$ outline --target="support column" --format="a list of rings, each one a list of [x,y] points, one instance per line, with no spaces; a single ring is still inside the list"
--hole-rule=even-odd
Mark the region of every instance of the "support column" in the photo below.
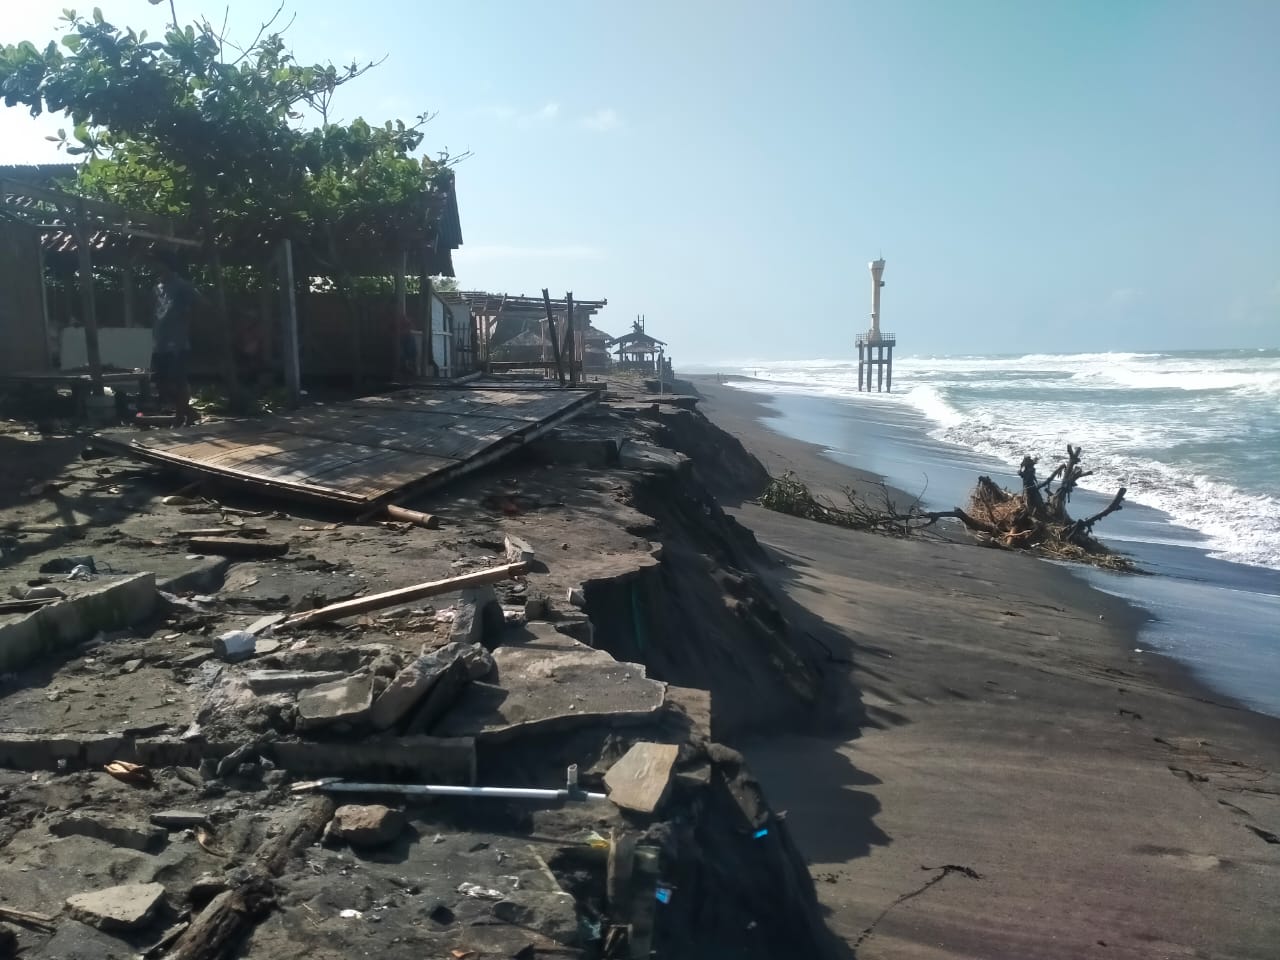
[[[85,226],[87,216],[83,200],[77,202],[75,229],[79,261],[79,284],[81,296],[87,356],[91,377],[91,392],[99,397],[104,394],[96,312],[96,306],[88,231]]]
[[[877,358],[876,362],[877,376],[877,392],[883,392],[884,362],[884,347],[881,345],[877,345]]]
[[[121,277],[123,308],[123,321],[125,327],[136,327],[136,295],[134,270],[131,262],[127,262],[122,269]]]
[[[892,344],[887,347],[888,353],[886,383],[886,392],[892,392],[892,379],[893,357],[893,346]]]
[[[395,263],[394,274],[394,292],[395,314],[393,330],[393,356],[394,368],[392,372],[393,379],[398,379],[402,374],[404,367],[402,336],[402,323],[407,320],[407,284],[406,280],[407,262],[407,253],[402,250]]]
[[[865,362],[864,355],[865,346],[860,341],[857,345],[858,351],[858,391],[863,393],[863,382]]]
[[[279,275],[281,302],[281,346],[285,382],[290,405],[297,407],[300,402],[300,365],[296,294],[291,240],[283,239],[279,252]]]

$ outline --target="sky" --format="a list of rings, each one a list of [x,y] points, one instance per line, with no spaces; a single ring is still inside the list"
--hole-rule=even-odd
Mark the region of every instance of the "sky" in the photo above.
[[[935,0],[798,2],[526,0],[285,0],[294,22],[285,36],[303,61],[387,60],[339,94],[338,114],[379,122],[433,111],[423,149],[470,155],[456,167],[465,244],[454,258],[463,288],[608,300],[597,325],[618,335],[640,314],[679,364],[856,356],[853,337],[870,325],[869,259],[886,258],[881,322],[905,354],[1135,351],[1280,345],[1280,56],[1280,4],[1274,0]],[[60,160],[44,136],[61,124],[0,105],[0,164]],[[0,42],[48,42],[68,0],[3,0]],[[259,0],[175,0],[180,20],[229,18],[229,35],[247,39],[276,5]],[[169,11],[141,0],[102,0],[107,20],[156,31]]]

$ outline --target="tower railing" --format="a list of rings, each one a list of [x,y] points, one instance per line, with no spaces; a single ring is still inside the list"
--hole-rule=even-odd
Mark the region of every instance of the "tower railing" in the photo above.
[[[893,346],[896,342],[895,334],[891,333],[881,333],[877,336],[871,332],[866,332],[857,335],[856,340],[856,345],[876,345]]]

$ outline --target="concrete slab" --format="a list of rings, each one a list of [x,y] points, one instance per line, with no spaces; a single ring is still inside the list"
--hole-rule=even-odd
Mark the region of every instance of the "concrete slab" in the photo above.
[[[50,824],[49,831],[52,835],[61,838],[75,835],[91,837],[119,847],[140,851],[154,851],[164,845],[167,835],[163,829],[156,827],[99,814],[71,814]]]
[[[646,678],[644,666],[616,661],[606,652],[592,648],[556,630],[551,623],[535,622],[507,631],[505,643],[493,652],[498,674],[495,683],[472,683],[463,694],[461,700],[437,726],[435,732],[443,736],[475,736],[479,741],[499,742],[530,733],[566,729],[601,722],[623,723],[647,719],[665,703],[665,684]]]
[[[372,703],[372,676],[366,674],[349,677],[342,680],[314,687],[298,699],[297,728],[303,730],[319,728],[340,722],[355,723],[368,718]]]
[[[640,742],[633,745],[630,750],[609,769],[604,778],[611,802],[621,808],[645,814],[654,814],[669,794],[673,772],[679,750],[677,745]]]
[[[64,588],[72,595],[27,614],[0,618],[0,672],[17,671],[36,661],[68,650],[102,632],[122,629],[145,619],[155,608],[157,595],[154,578],[150,572],[121,577],[102,576],[72,593],[73,583],[67,583]]]
[[[144,926],[150,919],[165,893],[164,885],[157,883],[127,884],[75,895],[66,900],[67,909],[73,918],[104,930],[132,930]]]

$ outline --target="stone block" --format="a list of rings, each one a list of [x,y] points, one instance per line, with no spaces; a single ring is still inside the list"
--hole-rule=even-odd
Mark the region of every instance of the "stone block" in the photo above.
[[[141,928],[149,922],[165,893],[165,888],[159,883],[127,884],[75,895],[66,900],[67,909],[72,917],[103,930],[129,931]]]
[[[347,675],[341,671],[307,671],[262,669],[249,671],[245,675],[245,679],[252,691],[259,694],[306,689],[320,685],[333,683],[343,679]]]
[[[368,718],[372,703],[372,676],[367,674],[362,674],[314,687],[299,697],[297,707],[297,727],[302,730],[314,729],[340,722],[359,723]]]

